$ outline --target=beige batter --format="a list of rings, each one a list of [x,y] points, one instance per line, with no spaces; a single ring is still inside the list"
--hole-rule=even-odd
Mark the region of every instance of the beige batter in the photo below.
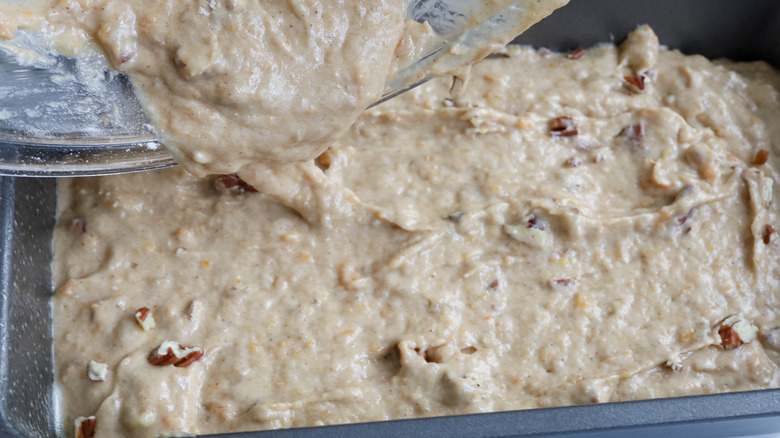
[[[129,74],[137,91],[141,91],[147,113],[178,162],[197,175],[234,172],[250,162],[283,163],[312,159],[327,148],[334,138],[348,128],[363,110],[381,97],[386,82],[398,72],[445,42],[427,25],[405,19],[408,0],[197,0],[38,0],[30,1],[0,0],[0,37],[11,38],[17,28],[38,31],[60,49],[77,53],[99,46],[115,69]],[[516,26],[467,46],[455,44],[450,51],[470,53],[455,58],[460,61],[472,61],[486,56],[569,0],[493,0],[477,2],[472,17],[475,25],[508,6],[519,12]],[[416,79],[450,73],[455,66],[447,56],[417,73]]]
[[[465,94],[451,98],[449,81],[438,80],[369,111],[318,160],[285,167],[247,166],[240,175],[264,195],[236,177],[197,178],[180,169],[112,177],[61,180],[55,244],[55,350],[66,434],[72,434],[75,418],[94,416],[98,436],[154,436],[178,433],[197,434],[505,410],[780,387],[780,259],[778,194],[773,188],[780,168],[780,76],[764,63],[732,64],[660,49],[650,28],[641,28],[620,48],[600,46],[578,57],[514,47],[475,66]]]

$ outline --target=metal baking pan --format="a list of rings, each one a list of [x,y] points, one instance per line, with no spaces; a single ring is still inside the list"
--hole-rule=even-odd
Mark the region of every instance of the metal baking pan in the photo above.
[[[53,389],[52,341],[49,299],[51,293],[50,276],[51,239],[55,208],[56,180],[0,177],[0,397],[0,437],[57,437]],[[780,389],[729,394],[460,416],[238,434],[220,435],[226,438],[269,437],[395,437],[416,436],[437,437],[509,437],[554,436],[645,437],[668,436],[695,437],[780,436]],[[652,24],[663,43],[688,53],[700,53],[710,57],[727,57],[738,60],[763,59],[780,68],[780,1],[771,0],[573,0],[571,4],[525,34],[516,42],[560,50],[568,50],[614,39],[619,41],[638,24]]]

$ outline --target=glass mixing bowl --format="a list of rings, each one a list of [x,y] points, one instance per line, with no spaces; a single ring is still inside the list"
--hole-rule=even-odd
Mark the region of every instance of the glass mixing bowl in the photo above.
[[[25,176],[77,176],[122,173],[168,167],[176,164],[172,156],[161,143],[134,93],[128,77],[109,68],[105,60],[97,55],[89,59],[67,57],[50,51],[35,36],[19,32],[13,41],[0,44],[0,144],[0,175]],[[495,44],[486,46],[495,49],[508,42],[533,24],[527,13],[535,1],[412,0],[407,7],[407,18],[420,22],[428,22],[441,39],[421,57],[389,80],[378,104],[427,80],[426,72],[445,73],[485,56],[484,50],[473,50],[479,41],[492,40]],[[567,0],[547,0],[562,5]]]

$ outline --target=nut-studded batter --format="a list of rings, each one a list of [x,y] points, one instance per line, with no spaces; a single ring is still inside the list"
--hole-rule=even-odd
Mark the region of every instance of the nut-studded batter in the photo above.
[[[60,213],[55,244],[58,289],[54,301],[57,368],[68,428],[78,416],[103,436],[153,436],[178,432],[206,433],[490,411],[777,387],[780,355],[778,197],[774,188],[780,166],[780,76],[764,63],[730,64],[660,49],[650,28],[639,28],[622,47],[601,46],[575,56],[515,47],[477,65],[465,94],[451,98],[447,81],[434,82],[364,114],[352,129],[314,162],[273,169],[257,165],[236,176],[199,179],[180,170],[60,182]],[[101,382],[87,377],[90,360],[109,366]]]

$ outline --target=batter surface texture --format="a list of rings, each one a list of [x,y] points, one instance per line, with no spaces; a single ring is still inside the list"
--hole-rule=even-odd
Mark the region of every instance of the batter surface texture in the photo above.
[[[780,166],[780,76],[764,63],[715,62],[662,49],[650,28],[639,28],[622,47],[599,46],[579,56],[514,47],[476,65],[463,95],[449,95],[450,82],[437,80],[369,111],[316,160],[287,166],[246,166],[238,176],[197,178],[180,169],[102,178],[60,180],[55,250],[55,354],[68,434],[76,417],[96,416],[97,436],[155,436],[180,432],[198,434],[579,404],[778,387],[780,351],[780,259],[778,194],[774,188]]]

